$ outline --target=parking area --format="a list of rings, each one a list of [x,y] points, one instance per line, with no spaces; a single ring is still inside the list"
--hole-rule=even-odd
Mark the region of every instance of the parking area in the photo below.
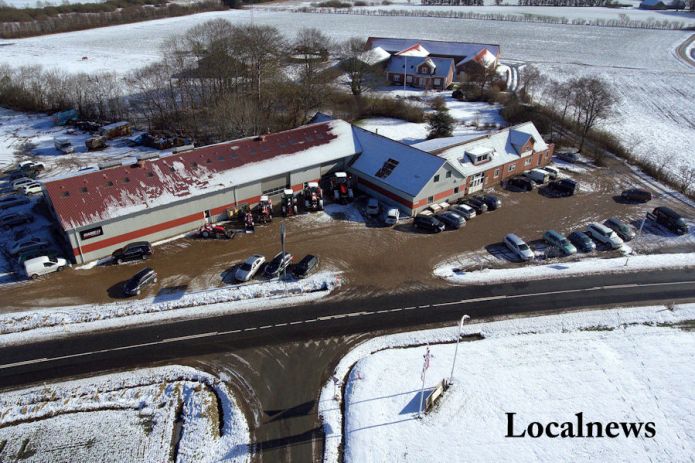
[[[609,166],[599,168],[587,163],[568,164],[556,160],[562,176],[569,176],[579,182],[579,191],[575,196],[553,197],[537,192],[515,192],[496,187],[493,192],[503,201],[500,209],[478,215],[460,229],[431,234],[414,228],[411,219],[404,219],[391,228],[380,219],[366,215],[367,198],[362,197],[348,205],[326,204],[326,210],[287,218],[278,217],[270,224],[256,227],[255,233],[238,235],[233,239],[207,240],[185,237],[154,246],[154,255],[146,262],[78,267],[34,281],[6,277],[0,288],[0,298],[6,311],[19,310],[34,307],[106,302],[122,297],[121,288],[130,277],[146,266],[154,268],[158,274],[157,284],[147,287],[138,298],[165,298],[188,291],[227,286],[234,283],[230,275],[251,254],[262,254],[269,260],[280,250],[280,223],[284,221],[286,228],[286,250],[293,254],[295,263],[308,253],[320,256],[321,268],[341,271],[345,283],[337,297],[375,293],[410,291],[422,287],[447,284],[432,275],[432,268],[443,261],[455,259],[465,268],[489,268],[530,264],[519,264],[501,242],[507,233],[516,233],[534,249],[537,260],[547,263],[549,259],[578,259],[588,254],[559,258],[542,241],[544,231],[553,229],[566,235],[572,231],[586,229],[587,225],[614,216],[639,228],[645,214],[656,206],[667,205],[688,218],[695,216],[692,204],[617,160],[609,160]],[[684,236],[677,236],[647,221],[640,236],[628,244],[637,252],[695,251],[695,236],[692,230]],[[622,190],[636,186],[652,190],[653,200],[645,204],[622,203],[618,198]],[[31,231],[49,233],[49,218],[36,214],[38,218],[31,225]],[[589,255],[613,257],[621,252],[599,248]],[[37,197],[30,206],[32,211],[41,210]],[[3,231],[3,241],[10,233]]]

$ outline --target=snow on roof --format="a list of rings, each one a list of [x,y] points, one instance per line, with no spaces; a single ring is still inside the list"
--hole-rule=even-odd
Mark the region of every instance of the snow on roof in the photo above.
[[[371,66],[385,61],[391,57],[391,54],[386,51],[380,47],[375,47],[360,54],[359,60]]]
[[[458,66],[465,63],[470,61],[474,61],[486,68],[490,68],[495,64],[497,59],[495,55],[486,48],[484,48],[474,55],[468,56],[456,64]]]
[[[46,192],[62,225],[66,230],[81,227],[179,201],[192,197],[254,182],[266,178],[354,155],[360,152],[349,123],[339,120],[334,120],[305,126],[283,132],[222,143],[152,160],[141,161],[126,167],[121,166],[50,181],[45,184]]]
[[[406,64],[408,67],[407,74],[418,75],[417,67],[424,62],[413,58],[409,59],[404,56],[399,56],[393,55],[390,60],[387,67],[387,72],[404,74]],[[429,59],[435,67],[435,70],[434,74],[421,74],[425,76],[446,77],[451,69],[454,65],[453,59],[447,58],[429,57]]]
[[[411,56],[426,57],[431,53],[427,49],[417,42],[416,44],[410,46],[396,53],[397,56]],[[384,48],[378,47],[379,48],[383,49]]]
[[[362,148],[362,153],[350,168],[362,177],[368,177],[372,180],[384,183],[413,197],[417,196],[441,166],[445,163],[444,159],[358,127],[353,127],[353,131]],[[388,174],[382,177],[376,175],[388,164],[391,166]]]
[[[455,57],[460,60],[478,54],[481,50],[486,49],[495,57],[499,56],[501,46],[493,44],[489,44],[458,42],[399,38],[370,37],[367,42],[371,48],[380,47],[390,53],[396,53],[417,44],[429,51],[430,55],[439,56]]]
[[[548,147],[535,127],[530,121],[500,131],[447,148],[432,152],[446,160],[464,176],[470,176],[498,166],[520,159],[521,155],[518,149],[530,139],[534,139],[534,151],[545,151]],[[484,154],[491,151],[493,152],[492,160],[477,166],[473,165],[466,153],[477,154]],[[520,140],[524,140],[521,144],[517,144]]]

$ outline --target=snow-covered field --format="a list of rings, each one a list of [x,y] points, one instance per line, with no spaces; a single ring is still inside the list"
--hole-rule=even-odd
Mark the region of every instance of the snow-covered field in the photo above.
[[[233,395],[218,378],[190,367],[170,366],[95,377],[6,392],[0,396],[0,452],[0,461],[53,462],[61,461],[144,462],[176,461],[181,462],[245,462],[251,459],[249,428],[244,415],[239,409]]]
[[[691,413],[694,396],[691,378],[695,376],[695,335],[674,325],[695,320],[695,304],[596,311],[464,325],[463,335],[483,336],[481,340],[460,343],[453,384],[423,419],[417,419],[425,343],[430,343],[432,356],[425,378],[425,393],[450,375],[458,328],[405,333],[372,339],[352,350],[337,366],[332,379],[323,387],[319,407],[326,434],[325,462],[339,461],[339,445],[343,442],[345,462],[382,461],[650,461],[687,462],[695,452],[695,416]],[[575,413],[583,412],[585,422],[653,422],[657,434],[652,438],[624,438],[507,438],[507,412],[515,414],[515,434],[532,422],[576,422]],[[346,381],[344,396],[336,400],[333,378]],[[344,400],[344,418],[338,400]]]
[[[108,304],[61,307],[9,313],[0,315],[0,346],[71,335],[77,333],[187,318],[208,317],[220,314],[259,310],[302,303],[328,295],[341,284],[339,274],[329,271],[323,271],[310,276],[303,280],[273,281],[236,285],[192,293],[176,292],[159,293],[153,298]]]

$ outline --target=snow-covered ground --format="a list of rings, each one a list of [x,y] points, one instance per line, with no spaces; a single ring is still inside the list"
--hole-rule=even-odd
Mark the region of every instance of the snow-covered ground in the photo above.
[[[274,281],[237,285],[191,293],[183,291],[171,292],[161,292],[152,298],[98,305],[69,306],[10,313],[0,315],[0,346],[53,338],[86,332],[186,318],[208,317],[228,313],[254,311],[302,303],[328,295],[341,284],[340,275],[331,271],[322,271],[302,280]]]
[[[343,358],[322,391],[319,408],[326,436],[325,462],[338,462],[341,442],[344,446],[344,462],[381,461],[609,461],[690,461],[695,451],[695,416],[691,412],[695,397],[690,378],[695,377],[695,336],[691,330],[681,330],[674,325],[695,320],[695,303],[666,307],[662,306],[585,312],[464,325],[463,334],[484,338],[460,344],[452,385],[423,419],[417,419],[425,343],[429,343],[432,355],[425,379],[425,394],[450,375],[458,328],[403,333],[369,340]],[[576,422],[575,413],[583,412],[585,422],[653,422],[657,432],[653,438],[627,438],[507,438],[507,412],[515,414],[515,434],[532,422]],[[337,396],[334,380],[345,381],[344,397]],[[341,413],[341,399],[344,403],[345,417]]]
[[[250,439],[248,425],[231,392],[218,378],[189,367],[169,366],[94,377],[5,392],[0,397],[0,461],[46,462],[51,461],[148,462],[169,461],[173,454],[176,462],[245,462],[251,459]]]

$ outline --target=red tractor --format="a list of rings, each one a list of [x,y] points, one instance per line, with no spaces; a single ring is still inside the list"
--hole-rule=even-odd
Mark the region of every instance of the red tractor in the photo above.
[[[243,214],[244,227],[247,233],[251,233],[255,231],[255,227],[253,214],[251,211],[247,211],[247,212]]]
[[[330,184],[333,195],[333,200],[338,203],[345,204],[354,200],[354,196],[352,185],[352,179],[346,172],[337,172],[330,178]]]
[[[206,239],[210,238],[221,239],[228,239],[232,237],[232,234],[224,227],[220,225],[215,225],[206,223],[199,228],[198,232],[199,236]]]
[[[260,197],[259,203],[254,209],[254,218],[255,222],[266,224],[267,223],[272,222],[272,202],[268,196],[264,195]]]
[[[298,211],[297,204],[297,199],[294,195],[294,191],[291,189],[286,189],[283,191],[282,202],[282,208],[281,206],[283,216],[286,217],[290,216],[297,215]]]
[[[322,190],[317,182],[308,182],[306,186],[303,191],[304,208],[308,211],[319,211],[324,209],[323,196]]]

